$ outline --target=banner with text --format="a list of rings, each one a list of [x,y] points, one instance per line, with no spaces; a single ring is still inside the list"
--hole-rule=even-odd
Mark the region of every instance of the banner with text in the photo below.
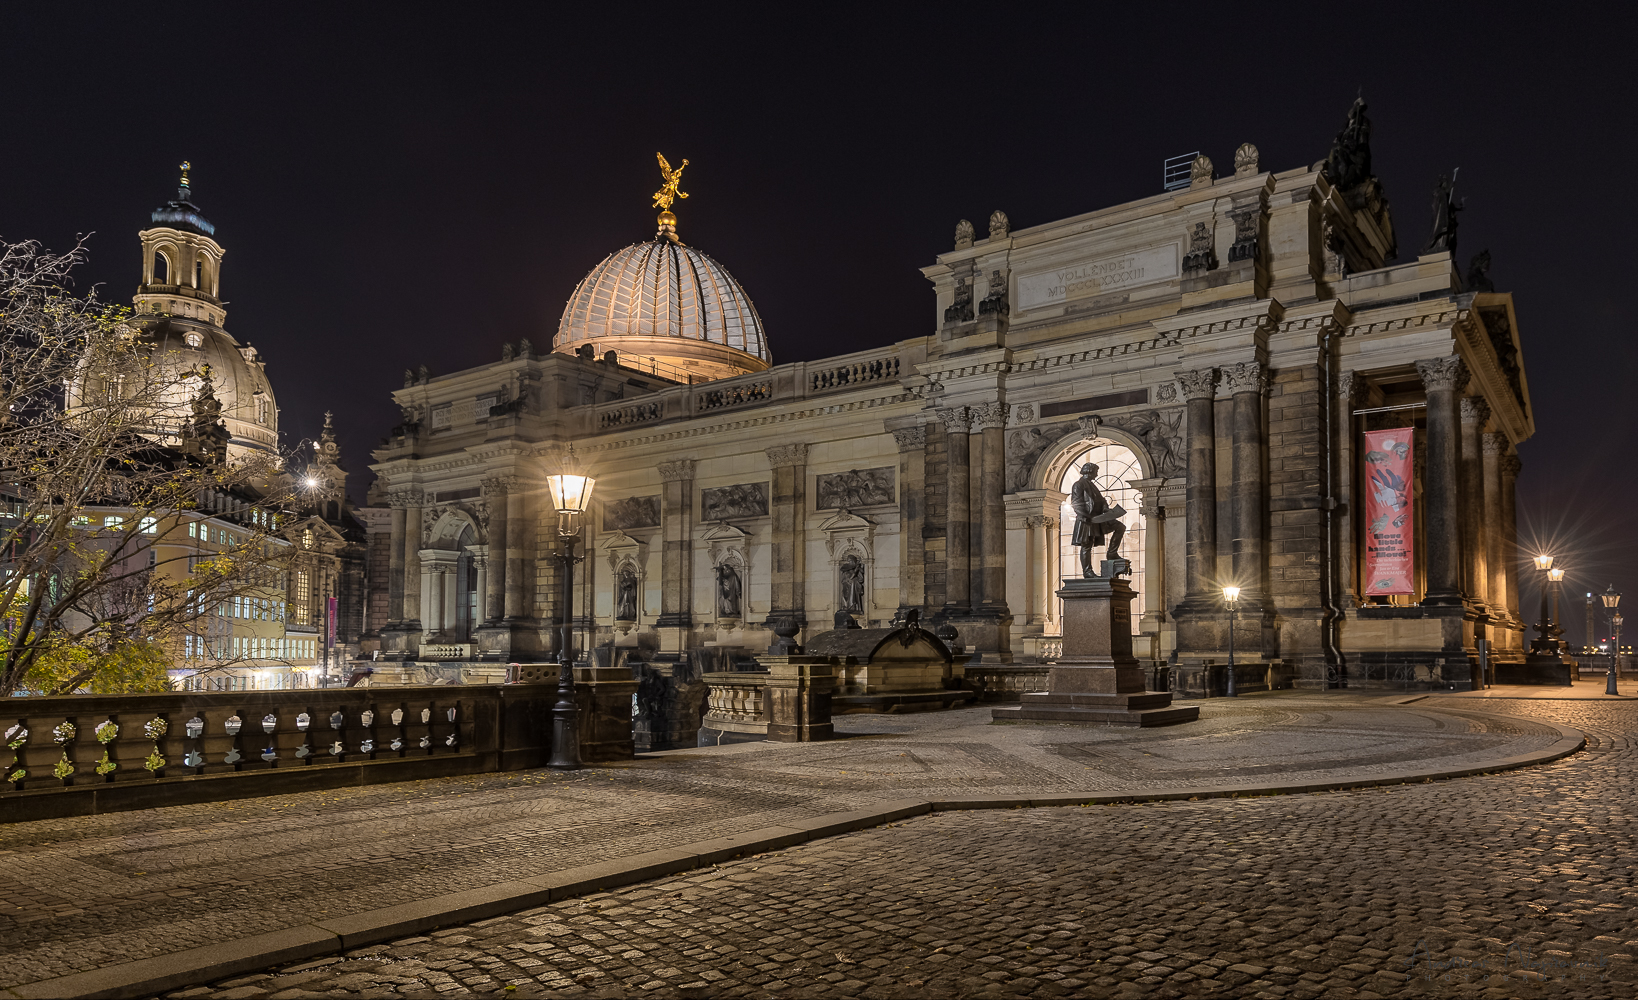
[[[1365,502],[1365,594],[1370,595],[1413,594],[1414,588],[1413,427],[1365,432],[1364,437]]]

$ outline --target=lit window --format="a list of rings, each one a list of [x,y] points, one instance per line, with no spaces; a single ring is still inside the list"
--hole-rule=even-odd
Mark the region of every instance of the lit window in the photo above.
[[[104,518],[103,522],[103,526],[107,528],[120,529],[124,522],[124,518],[116,515],[109,515]]]
[[[141,518],[140,523],[140,531],[145,534],[157,534],[157,518],[149,516]]]
[[[189,521],[189,538],[198,538],[198,526],[197,522]]]

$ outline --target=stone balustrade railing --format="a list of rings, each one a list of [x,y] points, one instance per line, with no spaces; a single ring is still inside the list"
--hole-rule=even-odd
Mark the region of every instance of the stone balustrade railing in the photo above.
[[[660,419],[663,412],[658,402],[644,402],[604,410],[599,414],[598,429],[604,430],[647,423]]]
[[[765,696],[768,674],[761,672],[717,672],[702,675],[709,689],[705,719],[723,722],[760,724],[765,725],[767,721],[767,709]]]
[[[703,412],[737,406],[748,403],[766,401],[773,398],[773,383],[767,380],[727,384],[714,383],[712,387],[699,389],[696,394],[696,412]]]
[[[347,785],[543,766],[548,756],[555,684],[208,692],[8,699],[0,703],[0,823]],[[633,681],[577,670],[582,758],[590,761],[631,756],[630,705]]]
[[[894,380],[899,377],[900,361],[896,354],[843,364],[838,366],[809,371],[810,391],[816,393],[844,388],[868,382]]]

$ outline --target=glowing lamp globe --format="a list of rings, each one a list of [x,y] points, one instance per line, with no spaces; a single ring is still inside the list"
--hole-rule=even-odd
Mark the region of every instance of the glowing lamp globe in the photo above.
[[[1550,580],[1556,583],[1561,582],[1565,575],[1566,571],[1563,569],[1552,569],[1548,571]]]
[[[1237,601],[1242,589],[1236,586],[1226,586],[1223,589],[1224,600],[1230,603]]]
[[[1618,607],[1622,595],[1616,591],[1612,584],[1606,592],[1601,595],[1602,600],[1605,607],[1613,610]]]
[[[560,514],[564,513],[583,514],[587,508],[595,479],[577,474],[557,474],[547,477],[547,484],[554,506]]]
[[[1534,558],[1534,562],[1537,568],[1544,571],[1550,570],[1555,557],[1551,555],[1541,555]]]

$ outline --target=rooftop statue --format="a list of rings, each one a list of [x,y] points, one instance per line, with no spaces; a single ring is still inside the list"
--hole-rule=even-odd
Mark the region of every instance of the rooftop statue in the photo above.
[[[1355,187],[1371,177],[1371,153],[1369,144],[1371,124],[1366,114],[1367,105],[1362,96],[1357,97],[1350,109],[1344,129],[1337,134],[1321,170],[1336,188],[1346,190]]]
[[[1454,194],[1458,169],[1447,175],[1441,174],[1436,183],[1432,204],[1432,229],[1427,245],[1421,252],[1425,255],[1448,251],[1454,256],[1457,246],[1458,213],[1464,209],[1464,202],[1457,201]]]
[[[653,206],[668,211],[676,198],[686,199],[688,194],[679,190],[680,179],[689,162],[686,158],[674,170],[662,154],[657,152],[656,156],[662,173],[663,184],[660,190],[655,192]]]

